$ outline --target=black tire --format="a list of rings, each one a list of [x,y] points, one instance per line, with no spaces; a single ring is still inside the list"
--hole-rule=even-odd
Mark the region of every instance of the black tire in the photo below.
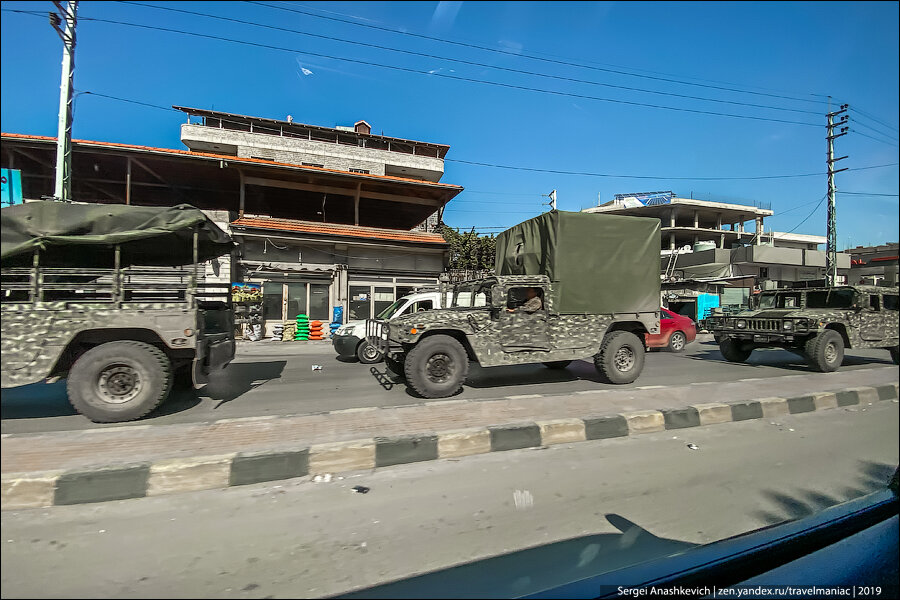
[[[67,389],[70,402],[77,411],[95,422],[122,422],[141,418],[149,413],[163,402],[169,394],[172,383],[171,365],[167,356],[159,349],[149,344],[135,341],[116,341],[99,345],[87,351],[78,359],[70,370],[67,382]]]
[[[389,373],[399,379],[405,379],[404,366],[404,361],[399,361],[394,359],[389,356],[385,356],[384,359],[385,364]]]
[[[890,348],[889,347],[889,351],[892,359],[895,364],[900,364],[900,346],[895,346]]]
[[[743,362],[748,359],[752,352],[752,348],[746,348],[740,345],[740,343],[730,338],[723,338],[719,344],[720,351],[725,360],[731,362]]]
[[[358,344],[356,351],[356,355],[360,363],[365,364],[373,364],[383,361],[384,355],[371,345],[364,339]]]
[[[548,368],[557,370],[566,368],[570,363],[571,365],[572,360],[561,360],[559,361],[544,362],[543,365]]]
[[[173,369],[172,376],[172,388],[177,389],[190,390],[194,389],[193,378],[193,361]]]
[[[642,371],[645,358],[645,350],[643,341],[632,333],[625,331],[616,331],[606,335],[603,341],[599,352],[594,358],[594,364],[603,382],[615,384],[627,384],[636,380]]]
[[[826,330],[806,341],[805,352],[809,366],[813,369],[822,372],[831,372],[837,370],[843,362],[844,344],[842,336],[836,330]]]
[[[460,390],[467,375],[469,364],[468,355],[462,345],[454,338],[444,335],[433,335],[422,340],[407,354],[404,364],[404,371],[408,384],[420,395],[425,398],[441,398],[451,396]]]
[[[675,331],[669,336],[668,350],[675,353],[683,352],[687,344],[686,335],[681,331]]]

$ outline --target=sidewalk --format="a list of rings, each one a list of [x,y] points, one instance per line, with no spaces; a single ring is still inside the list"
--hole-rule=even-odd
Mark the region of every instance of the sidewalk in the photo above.
[[[294,449],[311,445],[359,439],[495,426],[513,423],[575,418],[582,419],[637,411],[678,409],[709,402],[737,402],[773,397],[787,398],[863,386],[880,386],[894,384],[899,380],[897,367],[876,367],[846,372],[804,374],[767,379],[748,379],[725,383],[702,383],[672,387],[652,386],[579,392],[569,395],[550,396],[531,394],[481,400],[441,400],[388,408],[361,408],[298,416],[273,416],[238,418],[188,424],[153,425],[152,421],[99,429],[28,434],[3,434],[0,468],[3,474],[42,471],[94,468],[197,456]]]

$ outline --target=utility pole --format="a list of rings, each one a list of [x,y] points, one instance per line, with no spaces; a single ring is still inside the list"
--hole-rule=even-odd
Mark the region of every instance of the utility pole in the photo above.
[[[542,195],[542,197],[550,197],[550,202],[543,205],[549,205],[553,211],[557,209],[556,203],[557,201],[557,192],[555,189],[550,192],[551,193],[546,195]]]
[[[835,198],[836,190],[834,182],[834,175],[839,172],[847,170],[847,168],[839,169],[834,169],[834,163],[849,157],[847,156],[834,158],[833,140],[846,134],[849,128],[841,125],[847,122],[848,116],[844,114],[839,122],[834,123],[834,117],[846,112],[849,104],[841,104],[839,111],[830,112],[830,96],[829,99],[829,111],[826,116],[828,121],[827,150],[828,200],[827,223],[826,272],[826,280],[829,287],[835,286],[837,282],[837,244]],[[840,133],[834,134],[835,126],[840,126]]]
[[[75,28],[78,1],[62,2],[54,1],[54,4],[61,15],[51,12],[49,16],[50,23],[63,41],[63,53],[60,95],[54,199],[66,202],[71,201],[71,172],[72,147],[71,143],[72,121],[74,54],[76,42]],[[59,27],[64,19],[65,28]]]

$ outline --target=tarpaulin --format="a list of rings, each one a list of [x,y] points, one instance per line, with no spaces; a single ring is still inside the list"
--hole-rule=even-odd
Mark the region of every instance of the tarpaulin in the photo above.
[[[150,207],[122,205],[76,204],[52,201],[39,201],[0,209],[0,261],[3,267],[31,266],[35,247],[40,249],[40,264],[48,266],[110,268],[114,266],[114,245],[121,245],[121,265],[176,266],[190,264],[193,259],[193,230],[198,227],[198,261],[205,261],[229,253],[234,247],[233,241],[200,210],[185,204],[169,207]]]
[[[565,314],[605,314],[619,312],[635,312],[658,311],[660,301],[660,219],[590,213],[551,211],[517,225],[498,235],[496,243],[496,275],[546,275],[552,281],[552,305],[554,312]]]

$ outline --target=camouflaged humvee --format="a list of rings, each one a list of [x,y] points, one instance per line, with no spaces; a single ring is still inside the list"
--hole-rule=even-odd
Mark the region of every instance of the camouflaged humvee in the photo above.
[[[644,364],[645,334],[659,332],[659,258],[660,236],[658,219],[552,211],[501,232],[496,241],[496,277],[454,285],[446,309],[417,313],[387,321],[367,321],[367,341],[384,352],[386,365],[424,398],[449,397],[461,388],[472,360],[484,367],[541,362],[549,368],[564,368],[575,359],[592,358],[602,380],[611,383],[630,383],[638,377]],[[543,307],[531,313],[520,310],[529,288],[537,291]]]
[[[198,386],[208,380],[209,374],[231,362],[235,349],[229,284],[205,284],[199,280],[199,263],[232,251],[233,241],[200,211],[187,205],[166,208],[33,202],[0,210],[2,229],[0,292],[2,319],[2,388],[21,386],[50,378],[67,377],[68,398],[76,410],[96,422],[118,422],[141,418],[167,398],[176,373]]]
[[[754,302],[755,309],[725,316],[711,316],[702,321],[702,326],[713,334],[724,358],[732,362],[745,362],[755,348],[780,347],[803,356],[811,368],[823,372],[834,371],[841,365],[845,348],[883,348],[889,350],[895,365],[898,361],[898,287],[852,286],[794,288],[763,291]]]

